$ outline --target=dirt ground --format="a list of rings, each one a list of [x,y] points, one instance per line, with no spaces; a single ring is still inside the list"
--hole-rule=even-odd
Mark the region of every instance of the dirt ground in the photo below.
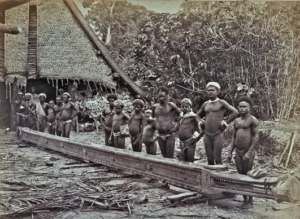
[[[32,144],[20,145],[15,133],[0,129],[0,207],[0,218],[60,218],[64,219],[109,218],[227,218],[296,218],[300,218],[300,209],[299,204],[279,203],[273,200],[254,198],[254,209],[239,209],[242,199],[241,195],[232,195],[225,198],[213,200],[206,200],[199,202],[186,204],[180,203],[172,203],[166,198],[177,193],[172,190],[162,187],[162,182],[150,183],[148,178],[103,166],[85,162]],[[72,134],[73,140],[88,141],[94,141],[103,144],[103,131],[98,134],[93,132],[89,133]],[[197,145],[196,163],[206,162],[203,150],[203,142],[200,141]],[[126,143],[128,151],[130,149],[129,139]],[[234,169],[234,164],[227,164],[230,168]],[[269,167],[270,172],[277,169]],[[289,171],[289,169],[284,169],[280,172]],[[270,164],[266,162],[262,165],[266,166]],[[176,145],[178,152],[178,141]],[[258,157],[257,162],[262,158]]]

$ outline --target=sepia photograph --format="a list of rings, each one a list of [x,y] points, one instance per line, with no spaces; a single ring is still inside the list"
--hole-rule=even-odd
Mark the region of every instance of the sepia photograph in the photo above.
[[[228,219],[300,219],[300,1],[222,1],[174,0],[0,0],[0,218],[51,219],[159,218],[172,219],[189,218]]]

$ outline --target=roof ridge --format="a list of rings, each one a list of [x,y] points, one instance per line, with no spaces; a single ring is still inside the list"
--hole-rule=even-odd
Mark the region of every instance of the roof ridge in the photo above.
[[[85,32],[88,37],[95,46],[100,50],[102,54],[104,59],[108,62],[109,66],[115,70],[130,86],[133,90],[142,96],[145,97],[147,96],[145,91],[141,90],[141,89],[119,66],[111,56],[110,52],[107,49],[101,42],[96,35],[85,19],[76,5],[73,0],[64,0],[64,2],[73,15]]]

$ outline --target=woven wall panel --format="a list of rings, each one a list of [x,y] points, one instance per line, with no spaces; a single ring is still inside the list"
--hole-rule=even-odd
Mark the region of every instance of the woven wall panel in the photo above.
[[[62,0],[52,0],[50,1],[45,1],[38,5],[38,65],[40,69],[40,75],[45,77],[56,78],[76,78],[85,80],[89,80],[97,82],[101,82],[107,85],[114,86],[116,84],[112,81],[111,68],[106,64],[98,60],[93,46],[77,22],[73,17],[71,13]]]
[[[62,0],[34,0],[26,4],[14,8],[7,11],[6,23],[21,27],[26,30],[21,33],[22,37],[18,35],[5,35],[5,62],[9,62],[8,66],[9,72],[26,72],[28,36],[29,5],[37,5],[37,66],[40,76],[55,79],[80,79],[102,83],[110,87],[115,87],[115,83],[112,79],[112,70],[103,60],[99,60],[96,55],[95,50],[93,46],[67,7]],[[21,53],[16,56],[12,55],[19,49]]]
[[[5,11],[5,23],[9,26],[20,27],[22,28],[22,32],[18,34],[14,35],[10,34],[5,34],[4,41],[5,45],[4,46],[4,64],[7,70],[7,74],[14,73],[25,73],[26,71],[27,60],[28,46],[28,36],[29,14],[29,9],[28,4],[23,4],[25,5],[18,6]]]

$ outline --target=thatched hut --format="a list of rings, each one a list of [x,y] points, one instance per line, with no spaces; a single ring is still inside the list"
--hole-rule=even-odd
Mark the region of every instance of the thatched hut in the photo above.
[[[23,30],[19,33],[14,35],[5,33],[4,42],[4,72],[0,76],[0,80],[5,81],[7,94],[6,95],[12,104],[16,89],[25,89],[29,85],[39,85],[51,93],[71,81],[78,81],[79,83],[86,83],[89,87],[93,86],[97,88],[98,86],[107,88],[113,91],[118,85],[115,79],[117,78],[127,85],[131,91],[143,97],[147,96],[122,70],[112,58],[109,52],[102,44],[82,15],[73,0],[33,0],[24,4],[9,9],[5,11],[5,25],[12,27],[17,26]]]

